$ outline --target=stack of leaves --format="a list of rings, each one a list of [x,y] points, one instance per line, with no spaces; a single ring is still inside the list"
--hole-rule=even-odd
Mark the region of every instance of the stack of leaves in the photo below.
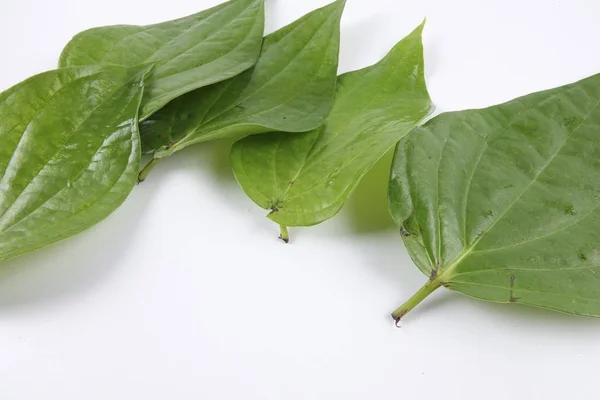
[[[303,132],[321,127],[331,110],[336,84],[340,34],[340,21],[346,0],[339,0],[310,14],[264,38],[264,0],[232,0],[209,10],[177,20],[148,26],[115,26],[96,28],[78,34],[69,42],[60,56],[59,69],[35,76],[9,89],[0,95],[0,261],[41,248],[82,231],[108,216],[126,199],[138,180],[142,151],[154,154],[154,160],[141,175],[142,180],[158,160],[191,144],[219,138],[239,137],[272,131]]]
[[[404,136],[434,110],[425,85],[421,26],[403,40],[378,64],[358,71],[348,73],[339,77],[333,109],[325,125],[306,133],[294,134],[279,132],[275,134],[248,137],[234,144],[231,154],[234,173],[243,190],[261,207],[270,210],[269,218],[282,225],[282,238],[287,241],[287,226],[308,226],[318,224],[336,215],[361,179],[376,162]]]
[[[422,40],[423,24],[398,43],[378,64],[337,77],[341,19],[346,0],[338,0],[264,37],[264,0],[232,0],[211,9],[181,19],[150,26],[114,26],[91,29],[75,36],[60,56],[59,69],[34,76],[0,94],[0,261],[30,252],[80,232],[110,215],[161,160],[191,145],[224,138],[237,140],[230,151],[233,171],[243,191],[281,227],[281,239],[289,241],[288,226],[314,226],[336,215],[364,176],[382,156],[397,144],[389,188],[389,206],[411,257],[429,279],[423,288],[392,315],[397,321],[440,286],[488,301],[526,304],[576,314],[600,316],[599,238],[600,170],[600,75],[550,91],[533,94],[493,108],[443,114],[420,126],[434,110],[426,87]],[[141,169],[141,153],[152,155],[152,161]]]

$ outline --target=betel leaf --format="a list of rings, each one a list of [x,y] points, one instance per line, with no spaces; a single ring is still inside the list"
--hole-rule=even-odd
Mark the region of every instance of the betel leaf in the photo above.
[[[229,79],[254,66],[261,49],[264,30],[264,0],[231,0],[208,10],[180,19],[149,26],[135,26],[125,25],[94,28],[76,35],[66,47],[60,58],[59,67],[91,65],[107,65],[134,66],[146,63],[156,63],[155,71],[149,79],[140,114],[141,120],[145,119],[172,100],[190,91]]]
[[[102,70],[96,67],[76,67],[47,72],[33,77],[0,94],[0,261],[40,248],[75,234],[104,219],[123,202],[134,186],[139,168],[141,154],[137,119],[144,88],[143,81],[149,68],[145,66],[129,68],[118,67]]]
[[[272,131],[305,132],[322,125],[331,109],[336,83],[340,36],[340,21],[346,0],[340,0],[312,12],[265,38],[261,55],[256,67],[231,80],[196,91],[175,100],[141,125],[142,140],[145,152],[156,152],[155,158],[163,158],[192,144],[229,137],[239,137]]]
[[[573,84],[533,94],[491,108],[448,113],[437,117],[405,138],[397,147],[389,191],[391,213],[402,228],[404,241],[415,263],[430,279],[423,289],[392,315],[398,320],[434,290],[442,286],[479,299],[503,303],[518,303],[581,315],[600,316],[600,102],[600,74]]]
[[[324,126],[311,132],[298,134],[277,133],[246,138],[234,144],[231,155],[235,176],[243,189],[253,201],[263,208],[271,210],[269,218],[283,226],[307,226],[314,225],[334,216],[341,208],[360,180],[377,161],[405,135],[431,113],[433,108],[425,83],[421,25],[393,48],[389,54],[379,63],[361,70],[339,76],[336,96],[333,109]],[[282,237],[285,239],[285,228]]]

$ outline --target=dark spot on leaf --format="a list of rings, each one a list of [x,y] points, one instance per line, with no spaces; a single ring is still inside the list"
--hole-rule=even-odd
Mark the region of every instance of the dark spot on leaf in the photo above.
[[[570,130],[575,128],[579,125],[581,124],[582,120],[581,118],[573,116],[568,116],[570,117],[567,117],[563,120],[564,126]]]
[[[240,105],[237,105],[234,107],[240,110],[245,110],[246,108],[244,106]]]
[[[413,235],[407,230],[405,225],[404,224],[401,228],[400,226],[400,231],[401,235],[405,237],[409,237]]]
[[[579,256],[580,260],[585,261],[587,261],[587,257],[584,253],[580,253]]]
[[[431,281],[435,280],[438,276],[439,269],[440,265],[440,261],[438,260],[436,263],[435,268],[431,271],[430,278]]]
[[[519,298],[514,296],[514,288],[516,277],[515,275],[511,275],[510,280],[510,296],[509,301],[510,303],[514,303],[518,302]]]
[[[576,211],[574,207],[572,206],[568,206],[570,207],[566,207],[564,211],[566,215],[576,215]]]
[[[484,215],[485,218],[488,218],[493,216],[494,214],[492,210],[488,210]]]
[[[295,184],[295,180],[291,180],[289,183],[289,185],[291,185]]]

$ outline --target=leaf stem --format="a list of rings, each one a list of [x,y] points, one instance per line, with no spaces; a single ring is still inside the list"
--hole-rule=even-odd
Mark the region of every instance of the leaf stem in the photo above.
[[[285,242],[285,243],[289,243],[289,234],[288,229],[286,226],[282,225],[280,225],[280,234],[279,238]]]
[[[414,295],[406,302],[395,311],[391,314],[398,326],[401,319],[409,312],[419,304],[427,297],[437,289],[442,286],[442,282],[437,279],[433,279],[435,280],[430,280]]]
[[[146,179],[148,175],[151,171],[161,160],[160,158],[154,158],[142,169],[138,177],[138,183],[142,183]]]

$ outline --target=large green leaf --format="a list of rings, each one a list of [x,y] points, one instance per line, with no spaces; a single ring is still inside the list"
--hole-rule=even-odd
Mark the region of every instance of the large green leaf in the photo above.
[[[192,144],[228,137],[238,137],[271,131],[304,132],[322,125],[331,109],[336,82],[339,49],[340,21],[346,0],[340,0],[313,12],[265,38],[262,53],[255,68],[231,80],[196,91],[175,100],[141,125],[141,134],[145,153],[156,151],[155,158],[163,158]]]
[[[442,285],[470,296],[495,302],[524,304],[576,314],[600,316],[600,110],[600,74],[567,86],[529,95],[495,107],[443,114],[409,135],[398,145],[391,177],[390,208],[393,216],[402,229],[405,243],[415,263],[430,278],[430,282],[412,299],[393,315],[399,319],[427,295]]]
[[[336,215],[360,180],[377,161],[405,135],[430,113],[433,108],[425,85],[421,26],[400,42],[382,61],[373,66],[340,76],[334,106],[325,126],[307,133],[297,134],[278,133],[245,138],[233,146],[231,157],[236,178],[246,193],[260,206],[271,211],[269,218],[283,226],[307,226],[317,224]]]
[[[146,63],[156,63],[156,69],[148,83],[140,116],[143,120],[177,97],[196,89],[229,79],[254,66],[261,50],[264,28],[264,0],[232,0],[213,8],[181,19],[148,26],[132,26],[126,25],[102,27],[88,30],[76,35],[63,51],[59,63],[60,67],[91,65],[99,64],[106,65],[134,66]]]
[[[40,248],[80,232],[106,217],[123,202],[135,184],[140,162],[140,148],[137,118],[143,92],[143,80],[148,70],[148,66],[131,68],[118,67],[104,70],[94,67],[76,67],[47,72],[33,77],[0,94],[0,261]]]

